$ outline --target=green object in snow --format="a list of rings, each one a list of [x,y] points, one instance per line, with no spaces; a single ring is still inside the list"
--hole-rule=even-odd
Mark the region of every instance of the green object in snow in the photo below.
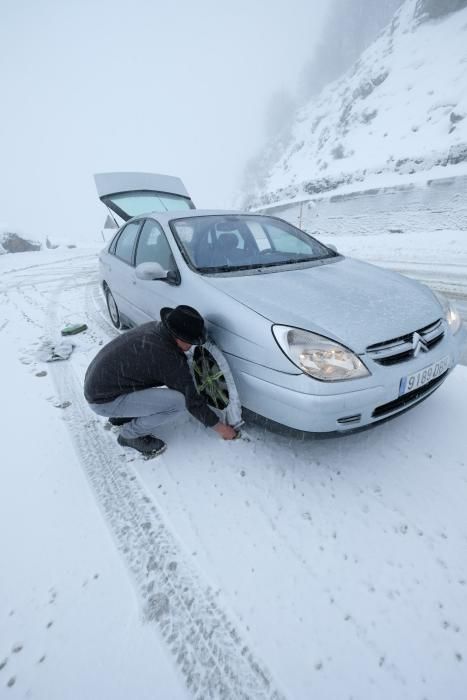
[[[61,334],[63,336],[75,335],[84,331],[88,328],[86,324],[71,324],[62,329]]]

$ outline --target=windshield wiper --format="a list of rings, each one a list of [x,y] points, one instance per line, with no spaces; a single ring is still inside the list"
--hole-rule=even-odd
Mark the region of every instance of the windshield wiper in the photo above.
[[[312,262],[324,259],[329,256],[316,256],[312,257],[300,258],[289,259],[267,263],[264,263],[258,266],[258,267],[262,268],[276,266],[305,263],[308,262]]]
[[[304,263],[327,259],[327,258],[337,256],[333,251],[330,255],[290,259],[265,263],[255,263],[247,265],[237,266],[225,265],[213,267],[201,267],[197,268],[198,272],[205,273],[214,273],[231,272],[256,269],[261,269],[276,266]]]
[[[260,267],[258,264],[251,264],[249,265],[239,266],[235,266],[225,265],[213,267],[203,267],[197,268],[198,272],[205,273],[230,272],[253,269]]]

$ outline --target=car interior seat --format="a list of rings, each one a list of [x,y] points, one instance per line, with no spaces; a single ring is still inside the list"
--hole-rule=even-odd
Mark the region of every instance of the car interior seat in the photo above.
[[[209,226],[204,226],[202,227],[197,227],[194,232],[192,240],[192,247],[193,259],[196,265],[200,267],[208,267],[211,265],[212,249],[212,245],[209,240],[210,232]]]
[[[238,248],[239,239],[235,233],[224,233],[219,235],[216,248],[216,253],[228,263],[233,263],[237,264],[245,260],[245,252]]]

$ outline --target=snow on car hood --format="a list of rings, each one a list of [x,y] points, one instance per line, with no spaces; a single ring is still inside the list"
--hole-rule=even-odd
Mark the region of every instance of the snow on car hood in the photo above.
[[[299,327],[332,337],[361,354],[368,345],[388,340],[414,331],[430,324],[442,316],[442,308],[428,288],[403,276],[369,264],[346,258],[342,258],[332,263],[292,270],[227,276],[206,277],[207,281],[216,288],[275,323]]]

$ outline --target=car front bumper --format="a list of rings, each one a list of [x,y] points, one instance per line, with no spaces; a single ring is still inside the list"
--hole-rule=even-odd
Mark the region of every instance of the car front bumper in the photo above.
[[[454,336],[448,333],[440,344],[427,354],[421,354],[416,358],[391,366],[380,366],[362,357],[372,373],[369,378],[333,383],[319,382],[303,374],[285,374],[227,355],[237,387],[242,405],[255,413],[280,424],[299,430],[316,433],[337,432],[343,433],[380,422],[405,411],[421,402],[437,389],[459,361],[463,346],[467,343],[467,330],[465,326]],[[398,397],[401,378],[423,369],[446,356],[450,358],[449,369],[442,375],[411,393]]]

